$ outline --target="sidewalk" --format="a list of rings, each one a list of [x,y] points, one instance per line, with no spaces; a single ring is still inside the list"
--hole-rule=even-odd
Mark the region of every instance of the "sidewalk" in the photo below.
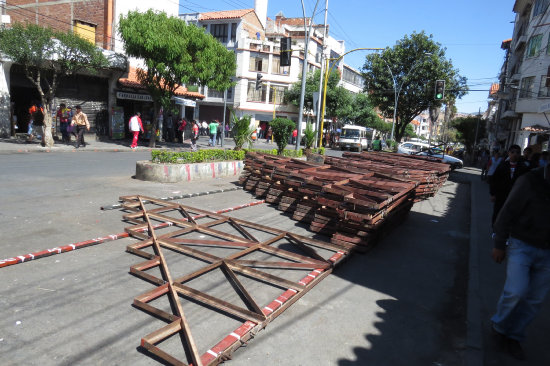
[[[468,175],[471,185],[471,211],[470,252],[467,320],[468,324],[467,345],[465,365],[470,366],[479,366],[550,365],[550,353],[547,336],[550,332],[550,304],[548,300],[543,304],[541,311],[527,330],[527,340],[522,344],[527,357],[526,361],[517,361],[507,354],[505,350],[500,349],[492,336],[490,328],[490,318],[493,314],[504,283],[506,267],[504,263],[499,265],[494,262],[490,255],[492,247],[491,234],[491,224],[492,204],[489,199],[488,184],[480,179],[480,169],[467,167],[461,170]]]
[[[97,151],[128,152],[135,151],[130,148],[131,143],[131,139],[113,140],[107,137],[99,137],[92,133],[87,133],[84,137],[87,146],[75,150],[74,143],[74,137],[71,144],[56,141],[53,147],[49,148],[41,146],[41,141],[36,139],[32,142],[16,138],[0,138],[0,154],[24,153],[45,152],[64,152]],[[157,142],[154,149],[169,149],[177,151],[191,151],[190,139],[186,139],[183,143]],[[208,146],[208,136],[200,136],[197,144],[199,149],[206,149],[221,148],[221,146],[212,147]],[[263,139],[254,143],[254,148],[261,149],[272,149],[278,146],[274,143],[266,143]],[[149,151],[153,149],[149,147],[149,141],[140,139],[138,146],[138,150],[142,150]],[[233,149],[235,145],[232,138],[225,138],[224,143],[224,148],[229,149]],[[294,146],[289,146],[286,148],[294,148]]]

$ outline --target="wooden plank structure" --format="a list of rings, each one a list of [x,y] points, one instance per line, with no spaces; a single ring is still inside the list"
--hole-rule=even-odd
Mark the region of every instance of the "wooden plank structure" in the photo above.
[[[331,272],[333,267],[349,253],[342,246],[316,240],[289,232],[164,200],[141,196],[121,196],[123,209],[132,212],[124,215],[124,219],[133,225],[125,229],[129,235],[141,240],[128,246],[126,250],[147,260],[131,267],[130,272],[136,276],[155,285],[153,289],[134,298],[134,306],[164,321],[166,325],[142,338],[141,346],[167,363],[175,365],[214,365],[230,358],[232,352],[241,346],[257,332],[262,329]],[[182,299],[188,299],[233,318],[239,318],[243,323],[215,345],[204,352],[200,351],[193,337]],[[194,288],[190,282],[206,277],[215,270],[221,270],[244,302],[245,307],[226,301],[221,298]],[[251,278],[261,283],[280,288],[283,292],[275,299],[266,304],[262,304],[254,298],[239,277]],[[175,277],[172,272],[165,255],[168,251],[202,262],[200,269]],[[188,360],[181,360],[161,347],[160,343],[179,334]],[[280,273],[301,271],[305,276],[298,280],[266,272],[267,268],[276,270]],[[152,302],[162,297],[168,297],[171,311],[155,306]],[[225,249],[224,255],[212,254],[211,248]],[[262,253],[262,259],[255,259],[253,253]],[[161,276],[152,274],[154,268]]]
[[[360,154],[344,153],[343,158],[325,157],[325,165],[318,166],[299,160],[253,153],[248,153],[245,162],[245,169],[240,179],[244,189],[255,193],[256,197],[265,197],[266,202],[276,204],[278,209],[292,215],[293,219],[308,223],[312,231],[333,236],[330,241],[346,250],[363,250],[374,243],[394,225],[402,220],[410,210],[414,202],[433,196],[446,180],[451,168],[437,159],[389,153],[364,152]]]

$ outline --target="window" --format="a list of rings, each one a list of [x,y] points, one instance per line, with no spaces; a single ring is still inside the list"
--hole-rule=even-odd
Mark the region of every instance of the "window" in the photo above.
[[[247,101],[258,102],[264,102],[266,99],[266,86],[262,84],[262,88],[260,90],[256,90],[256,82],[254,81],[249,81],[248,86],[247,97]]]
[[[521,82],[519,98],[531,98],[533,95],[533,90],[535,77],[533,76],[531,77],[527,77],[523,78]]]
[[[550,87],[546,87],[546,85],[547,75],[542,75],[541,78],[540,82],[540,86],[539,90],[538,97],[550,97]]]
[[[236,42],[237,27],[237,23],[232,23],[231,26],[231,40],[232,42]]]
[[[535,57],[539,55],[540,54],[542,39],[542,34],[532,36],[529,41],[529,44],[527,48],[526,55],[527,58],[531,57]]]
[[[550,0],[537,0],[534,7],[533,13],[533,17],[537,16],[545,12],[547,7],[550,2]]]
[[[363,86],[364,82],[363,78],[357,73],[347,68],[344,68],[343,73],[343,80],[352,84],[359,86]]]
[[[208,91],[208,97],[211,98],[219,98],[223,99],[224,94],[223,91],[219,91],[214,89],[209,88]]]
[[[288,75],[289,73],[289,66],[280,66],[280,58],[278,55],[274,55],[272,59],[272,66],[271,73],[274,74]]]
[[[210,25],[210,31],[212,36],[222,43],[226,43],[228,38],[228,24],[214,24]]]
[[[285,93],[287,90],[287,88],[283,86],[272,86],[270,89],[269,99],[269,103],[273,103],[274,97],[275,99],[275,104],[284,104],[284,97]]]
[[[258,71],[267,73],[268,71],[268,57],[257,53],[250,53],[250,58],[249,71]]]

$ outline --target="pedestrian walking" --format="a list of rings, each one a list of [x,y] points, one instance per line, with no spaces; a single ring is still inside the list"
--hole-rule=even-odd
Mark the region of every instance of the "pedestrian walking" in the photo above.
[[[173,116],[171,112],[170,112],[167,117],[165,121],[166,135],[166,141],[169,142],[174,142],[174,125]]]
[[[215,146],[216,141],[216,137],[218,126],[218,125],[217,121],[213,120],[209,125],[209,146]]]
[[[201,127],[201,133],[203,136],[207,136],[208,134],[208,123],[204,120],[203,120],[201,125],[202,129]]]
[[[76,127],[76,133],[77,135],[75,147],[77,150],[81,144],[83,148],[87,146],[84,139],[84,130],[90,130],[90,125],[86,114],[82,112],[81,105],[75,106],[76,112],[72,119],[71,124]]]
[[[501,343],[507,347],[507,351],[515,358],[522,360],[526,358],[520,342],[524,341],[526,327],[530,324],[538,312],[550,288],[550,165],[532,170],[520,177],[512,189],[494,224],[494,247],[492,251],[492,256],[495,262],[500,263],[507,257],[506,279],[503,290],[497,304],[496,312],[491,319],[493,330]]]
[[[521,148],[517,145],[512,145],[508,150],[508,157],[505,161],[500,163],[493,174],[490,184],[490,192],[491,200],[494,204],[492,223],[494,224],[499,212],[507,198],[515,182],[518,178],[529,170],[528,168],[520,158],[521,154]]]
[[[373,151],[381,151],[382,149],[382,143],[379,135],[378,134],[372,142],[372,147]]]
[[[70,115],[71,111],[66,106],[66,104],[62,103],[61,103],[58,110],[57,109],[56,117],[56,121],[59,121],[60,129],[62,136],[62,142],[69,143],[71,139],[68,130]]]
[[[295,144],[297,140],[297,133],[298,133],[297,129],[294,129],[292,133],[292,142],[290,143]]]
[[[269,126],[266,132],[266,143],[270,143],[271,142],[272,132],[272,128],[273,127]]]
[[[221,122],[218,121],[218,123],[216,135],[216,143],[217,145],[221,145],[221,141],[223,137],[223,133],[222,129]]]
[[[129,129],[132,133],[133,134],[133,138],[132,143],[130,147],[133,149],[136,149],[138,144],[139,134],[144,132],[143,125],[140,117],[141,113],[140,112],[136,112],[134,116],[130,118],[129,123]]]
[[[479,160],[480,167],[481,171],[481,180],[485,180],[487,178],[488,164],[489,164],[490,152],[486,149],[484,149],[481,154]]]
[[[192,126],[191,145],[191,150],[193,151],[197,151],[197,141],[199,137],[199,131],[198,122],[195,120],[193,120],[192,122]]]
[[[185,130],[187,125],[187,122],[183,117],[179,123],[178,130],[179,133],[178,138],[182,144],[184,141]]]
[[[493,154],[489,160],[488,162],[487,171],[487,181],[490,185],[493,176],[496,170],[496,169],[503,160],[503,159],[498,150],[494,150]]]

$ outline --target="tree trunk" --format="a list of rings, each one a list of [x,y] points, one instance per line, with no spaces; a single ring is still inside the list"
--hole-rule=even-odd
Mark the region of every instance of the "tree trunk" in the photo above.
[[[44,111],[44,127],[43,125],[44,131],[43,130],[44,138],[44,142],[46,147],[53,147],[54,143],[54,140],[52,134],[52,117],[50,108],[49,104],[44,104],[44,102],[43,101]]]
[[[154,148],[155,148],[156,144],[156,133],[157,129],[158,113],[158,102],[155,100],[153,100],[153,118],[151,130],[151,134],[149,143],[149,147]]]

